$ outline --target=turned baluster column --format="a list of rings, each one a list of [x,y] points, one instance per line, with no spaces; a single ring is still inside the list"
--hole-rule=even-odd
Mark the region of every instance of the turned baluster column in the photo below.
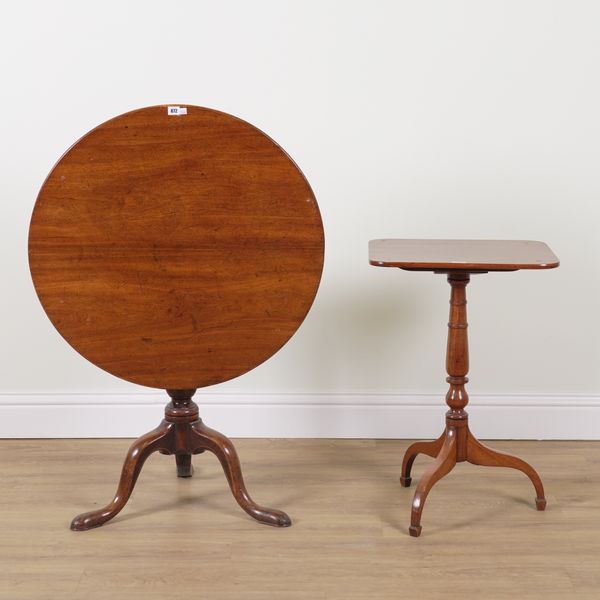
[[[449,409],[446,414],[446,428],[454,427],[457,429],[457,461],[466,461],[468,415],[465,409],[469,399],[464,385],[469,381],[467,375],[469,367],[466,287],[470,280],[470,275],[466,273],[449,273],[447,279],[451,286],[451,291],[446,362],[446,368],[448,375],[446,381],[451,384],[445,399]]]
[[[197,389],[186,389],[174,390],[168,389],[167,392],[172,401],[165,407],[165,422],[175,424],[174,439],[174,447],[172,451],[175,453],[177,472],[178,477],[186,478],[193,476],[193,468],[191,460],[193,454],[189,451],[190,443],[190,434],[189,425],[199,419],[199,408],[192,398]],[[205,450],[196,450],[196,454]]]

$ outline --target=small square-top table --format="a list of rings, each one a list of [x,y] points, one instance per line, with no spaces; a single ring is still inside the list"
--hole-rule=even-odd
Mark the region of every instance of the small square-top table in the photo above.
[[[417,454],[425,454],[436,459],[419,481],[412,504],[410,534],[417,538],[421,532],[421,516],[427,496],[434,484],[452,470],[457,462],[467,461],[477,465],[515,468],[529,477],[536,491],[536,508],[543,511],[546,506],[543,485],[538,474],[529,464],[517,457],[493,450],[480,442],[469,430],[467,411],[468,395],[465,389],[469,364],[467,331],[466,288],[472,274],[530,269],[546,269],[559,267],[559,260],[545,243],[536,241],[506,240],[437,240],[415,239],[381,239],[369,241],[369,259],[372,266],[393,267],[411,271],[429,271],[446,275],[451,287],[450,311],[446,360],[447,380],[450,387],[445,399],[448,406],[445,431],[436,441],[413,443],[405,452],[400,480],[404,488],[411,485],[410,471]]]

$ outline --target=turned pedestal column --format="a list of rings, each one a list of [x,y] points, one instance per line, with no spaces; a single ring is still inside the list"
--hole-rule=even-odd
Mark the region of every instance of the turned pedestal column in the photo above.
[[[435,457],[435,461],[422,476],[417,486],[412,504],[410,534],[418,538],[421,532],[421,517],[426,499],[433,485],[452,470],[457,462],[467,461],[473,464],[487,466],[503,466],[520,470],[529,477],[536,491],[535,503],[538,510],[544,510],[546,505],[542,482],[536,471],[524,461],[514,456],[496,451],[489,448],[476,439],[469,429],[468,413],[464,410],[469,400],[465,385],[468,381],[469,359],[466,287],[470,279],[469,273],[454,272],[447,275],[451,288],[446,365],[449,387],[446,400],[449,409],[446,413],[446,425],[444,433],[434,442],[418,442],[410,446],[405,453],[400,480],[403,487],[409,487],[411,483],[410,471],[416,457],[420,452]]]

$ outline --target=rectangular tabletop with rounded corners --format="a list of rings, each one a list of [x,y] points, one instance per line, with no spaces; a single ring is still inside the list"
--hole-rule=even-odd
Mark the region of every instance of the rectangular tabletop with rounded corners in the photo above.
[[[371,265],[386,267],[421,270],[509,271],[523,269],[543,269],[559,267],[559,260],[545,243],[538,241],[514,240],[475,240],[379,239],[369,241],[369,260]]]

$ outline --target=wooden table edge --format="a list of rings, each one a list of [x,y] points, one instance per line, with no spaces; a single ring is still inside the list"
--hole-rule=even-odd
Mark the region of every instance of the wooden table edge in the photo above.
[[[369,259],[369,264],[373,266],[398,268],[410,270],[441,270],[464,271],[475,270],[498,271],[531,270],[537,270],[557,268],[560,264],[560,260],[553,262],[537,264],[500,264],[478,263],[435,263],[413,262],[392,262]]]

